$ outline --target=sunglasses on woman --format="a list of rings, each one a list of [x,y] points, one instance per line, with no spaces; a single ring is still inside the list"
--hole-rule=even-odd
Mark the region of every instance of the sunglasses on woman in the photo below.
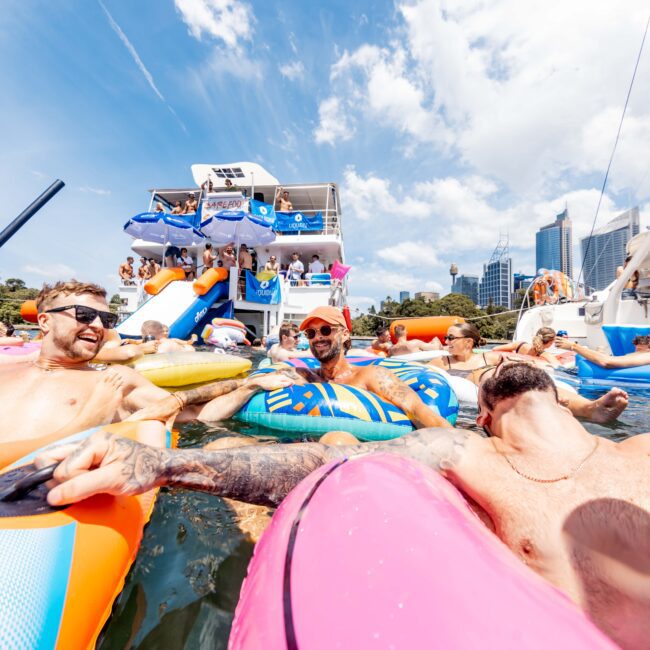
[[[453,341],[459,339],[469,338],[470,337],[462,336],[447,335],[445,338],[446,341]]]
[[[98,316],[104,329],[110,329],[114,328],[118,320],[118,315],[108,311],[102,311],[82,305],[69,305],[51,309],[45,311],[45,313],[53,313],[62,312],[71,309],[75,309],[75,318],[79,323],[87,325],[93,323]]]
[[[304,330],[306,337],[310,340],[314,338],[319,333],[325,337],[329,337],[335,329],[338,329],[338,327],[333,327],[329,325],[325,325],[318,329],[314,328],[308,328]]]

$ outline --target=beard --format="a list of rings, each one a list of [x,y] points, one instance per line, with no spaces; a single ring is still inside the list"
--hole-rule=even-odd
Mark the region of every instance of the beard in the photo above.
[[[87,348],[83,345],[78,344],[81,342],[73,335],[65,335],[53,330],[53,342],[58,350],[68,358],[77,361],[88,361],[94,358],[97,354],[102,344],[102,339],[100,336],[94,349]]]
[[[335,340],[331,341],[330,346],[319,350],[311,346],[310,349],[314,357],[321,363],[328,362],[340,357],[342,349],[342,345],[341,340],[337,337]]]

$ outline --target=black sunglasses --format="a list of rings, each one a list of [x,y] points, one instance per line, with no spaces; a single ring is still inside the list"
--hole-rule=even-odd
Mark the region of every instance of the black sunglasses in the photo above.
[[[459,339],[468,338],[470,337],[463,336],[459,336],[449,335],[445,337],[445,340],[449,341],[453,341]]]
[[[316,334],[320,332],[322,336],[326,337],[330,336],[335,329],[340,329],[337,327],[333,327],[329,325],[323,325],[320,329],[312,328],[308,328],[304,330],[304,333],[309,340],[315,338]]]
[[[108,311],[102,311],[82,305],[70,305],[46,310],[45,313],[52,313],[61,312],[75,308],[75,319],[80,323],[87,325],[91,324],[99,316],[102,326],[107,329],[114,328],[118,320],[118,315]]]

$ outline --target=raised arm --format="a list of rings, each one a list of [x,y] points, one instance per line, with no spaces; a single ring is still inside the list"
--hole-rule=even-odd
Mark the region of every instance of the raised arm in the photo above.
[[[556,341],[556,345],[564,349],[572,350],[589,361],[604,368],[618,368],[635,367],[650,364],[650,352],[633,353],[620,356],[614,356],[593,350],[578,343],[565,341]]]
[[[372,367],[369,371],[367,386],[368,390],[374,392],[403,410],[417,429],[422,429],[426,427],[448,427],[449,423],[439,415],[433,412],[420,398],[413,390],[389,371],[384,368]]]
[[[53,505],[61,505],[74,502],[101,492],[120,495],[141,493],[157,486],[167,485],[203,491],[255,504],[275,506],[307,475],[330,460],[376,452],[395,453],[421,462],[443,473],[455,473],[467,455],[471,440],[478,437],[468,431],[435,428],[416,431],[394,440],[343,447],[330,447],[317,443],[306,443],[253,446],[212,451],[196,450],[168,450],[151,447],[104,432],[99,432],[80,445],[67,445],[49,450],[36,459],[37,466],[41,467],[62,460],[53,477],[60,484],[49,491],[48,500]]]

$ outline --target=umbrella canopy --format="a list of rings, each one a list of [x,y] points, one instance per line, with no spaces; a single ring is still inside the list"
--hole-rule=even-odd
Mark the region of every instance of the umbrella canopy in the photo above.
[[[123,230],[133,237],[152,242],[180,246],[191,246],[199,244],[204,238],[201,232],[192,226],[188,221],[165,213],[156,213],[149,212],[135,215],[124,225]]]
[[[270,205],[268,215],[261,211],[258,214],[235,210],[221,210],[204,221],[201,226],[201,232],[212,241],[218,244],[227,244],[233,242],[250,246],[256,246],[270,243],[277,237],[273,229],[275,222],[275,213]]]

